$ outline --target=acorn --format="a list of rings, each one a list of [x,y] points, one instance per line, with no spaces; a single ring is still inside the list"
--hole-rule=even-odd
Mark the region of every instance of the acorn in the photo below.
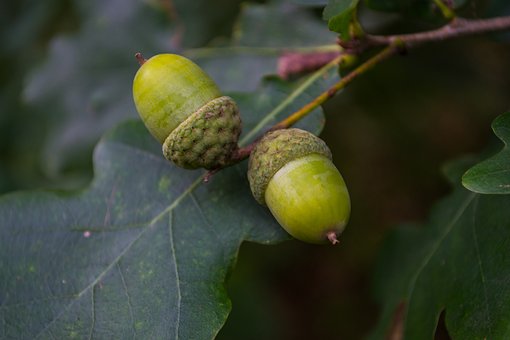
[[[203,168],[208,169],[217,169],[228,165],[233,153],[238,147],[237,143],[241,132],[241,120],[238,107],[231,97],[222,95],[219,89],[212,79],[197,65],[183,56],[172,54],[159,54],[146,60],[137,53],[137,58],[141,65],[134,78],[133,85],[133,96],[136,108],[140,116],[150,133],[161,143],[164,156],[178,166],[189,169]]]
[[[349,219],[351,205],[348,191],[345,182],[338,170],[332,162],[332,155],[325,142],[311,133],[303,130],[293,128],[273,131],[266,134],[255,147],[250,155],[248,177],[253,196],[261,205],[266,205],[279,223],[289,234],[298,239],[306,242],[320,244],[329,242],[336,244]]]

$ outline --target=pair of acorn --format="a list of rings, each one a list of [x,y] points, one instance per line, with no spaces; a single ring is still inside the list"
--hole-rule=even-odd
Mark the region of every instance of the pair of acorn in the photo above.
[[[163,146],[163,155],[180,167],[191,169],[201,168],[216,169],[230,165],[233,153],[238,149],[238,141],[241,131],[241,118],[236,104],[230,97],[222,96],[216,84],[200,67],[182,56],[171,54],[159,54],[147,60],[137,56],[142,65],[135,76],[133,86],[133,97],[138,112],[149,131]],[[306,131],[293,128],[268,132],[260,140],[250,154],[248,176],[253,195],[260,204],[267,205],[278,222],[289,234],[303,241],[313,243],[336,243],[348,220],[350,213],[350,199],[344,180],[332,161],[331,151],[321,139]]]

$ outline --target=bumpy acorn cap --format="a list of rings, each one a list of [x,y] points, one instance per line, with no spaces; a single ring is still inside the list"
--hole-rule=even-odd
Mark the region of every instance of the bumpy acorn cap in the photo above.
[[[169,134],[162,147],[164,156],[181,167],[191,169],[199,168],[212,169],[227,165],[233,153],[237,147],[237,143],[241,130],[241,120],[238,108],[234,101],[229,97],[223,96],[212,100],[203,106],[197,111],[191,115]]]
[[[284,165],[293,160],[314,153],[323,155],[331,160],[332,156],[330,151],[324,141],[309,132],[294,128],[289,129],[277,130],[266,134],[255,147],[250,156],[249,163],[248,178],[253,195],[260,204],[265,205],[265,191],[270,181],[277,171],[281,169]]]

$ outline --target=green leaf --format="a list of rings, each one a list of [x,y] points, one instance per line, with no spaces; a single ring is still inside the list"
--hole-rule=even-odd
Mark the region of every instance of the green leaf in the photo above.
[[[433,210],[426,225],[421,227],[411,226],[399,228],[390,235],[381,252],[375,276],[375,295],[383,306],[381,319],[372,338],[384,339],[392,324],[402,326],[404,339],[429,339],[433,338],[440,314],[445,311],[445,322],[449,335],[454,339],[503,339],[509,337],[510,293],[508,282],[510,275],[510,257],[506,256],[510,241],[510,196],[494,195],[480,195],[466,190],[460,184],[460,176],[465,168],[466,164],[455,164],[449,175],[456,185],[453,193],[438,204]],[[399,317],[396,312],[401,303],[405,304],[404,314]]]
[[[329,29],[340,34],[340,37],[345,40],[349,40],[351,37],[351,27],[353,24],[357,24],[356,11],[359,1],[360,0],[329,0],[328,4],[324,10],[323,15],[324,19],[328,21],[328,25]]]
[[[32,111],[37,109],[51,128],[45,139],[36,141],[44,145],[43,155],[45,171],[49,176],[56,177],[77,162],[74,158],[85,155],[88,159],[93,146],[104,132],[124,119],[137,117],[132,98],[131,89],[132,79],[138,67],[133,53],[142,52],[146,57],[165,52],[181,53],[177,42],[181,37],[185,46],[192,46],[209,39],[216,26],[223,16],[219,12],[232,11],[230,3],[238,3],[238,0],[204,1],[174,1],[177,19],[167,13],[167,9],[156,4],[165,2],[150,2],[136,0],[94,1],[75,0],[80,23],[79,30],[72,34],[60,35],[52,39],[47,59],[28,79],[24,92],[25,100],[31,105]],[[254,53],[237,53],[231,50],[199,55],[183,52],[204,67],[218,83],[222,91],[255,91],[260,84],[261,78],[276,71],[276,59],[285,48],[335,42],[335,38],[324,26],[322,21],[296,6],[274,4],[269,6],[255,5],[245,5],[232,43],[233,47],[260,47],[261,51]],[[185,24],[184,37],[180,36],[179,26]],[[267,55],[267,48],[271,48],[271,54]]]
[[[230,36],[232,32],[232,28],[239,13],[243,0],[217,0],[213,1],[207,0],[174,0],[170,1],[154,1],[154,3],[159,4],[168,12],[172,20],[176,26],[176,34],[174,37],[175,41],[180,43],[184,48],[198,47],[208,43],[213,39],[224,36]]]
[[[94,152],[95,177],[89,188],[79,193],[26,192],[7,195],[0,198],[0,332],[1,338],[133,338],[202,339],[213,338],[225,321],[231,306],[225,290],[224,281],[235,262],[240,244],[245,240],[267,244],[283,241],[290,237],[276,223],[267,209],[257,204],[251,196],[246,177],[246,162],[219,172],[206,184],[202,183],[202,172],[179,169],[164,159],[159,145],[139,121],[122,124],[103,137]],[[330,69],[329,73],[321,72],[310,82],[291,84],[268,78],[256,95],[233,95],[242,111],[245,134],[241,137],[244,145],[273,121],[281,119],[322,90],[323,79],[336,73]],[[324,123],[322,111],[318,109],[300,124],[313,132],[319,133]]]
[[[488,159],[472,167],[463,175],[462,180],[463,185],[468,189],[477,193],[490,194],[510,194],[510,149],[509,145],[510,141],[510,111],[495,119],[492,125],[495,134],[504,142],[505,146],[500,152]]]
[[[252,4],[244,7],[242,16],[234,36],[234,44],[240,46],[258,46],[282,48],[313,46],[323,44],[331,44],[335,43],[335,36],[328,32],[321,21],[315,18],[310,12],[299,7],[286,3],[280,4],[277,3],[268,5],[260,5]]]
[[[40,174],[39,167],[41,147],[40,140],[45,136],[44,129],[47,116],[31,112],[23,104],[20,94],[24,85],[27,75],[40,61],[42,49],[50,33],[56,30],[63,30],[68,29],[73,20],[69,10],[69,6],[65,6],[68,0],[49,0],[44,2],[33,0],[22,0],[18,1],[5,1],[0,4],[0,40],[2,44],[0,52],[0,143],[3,147],[0,153],[0,192],[8,191],[26,187],[34,187],[40,183]]]
[[[62,172],[68,161],[77,155],[87,155],[102,134],[116,123],[127,118],[136,117],[131,94],[132,79],[138,67],[133,54],[138,52],[167,50],[171,33],[166,14],[162,9],[152,7],[143,2],[135,0],[119,1],[76,1],[75,5],[81,28],[75,33],[56,36],[50,43],[47,60],[34,72],[30,75],[24,90],[24,99],[31,105],[32,111],[39,110],[52,128],[48,134],[47,140],[42,141],[45,145],[44,155],[46,171],[49,176],[55,176]]]
[[[275,74],[277,70],[278,58],[288,51],[319,51],[325,48],[338,48],[335,44],[336,36],[325,27],[323,22],[314,17],[307,11],[287,3],[271,3],[266,5],[250,4],[245,4],[236,27],[236,33],[228,45],[220,47],[208,47],[184,51],[185,55],[196,61],[219,85],[223,91],[254,91],[259,85],[262,78],[268,75]]]

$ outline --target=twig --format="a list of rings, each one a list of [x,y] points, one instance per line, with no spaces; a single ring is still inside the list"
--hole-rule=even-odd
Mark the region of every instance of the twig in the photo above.
[[[467,19],[455,18],[448,24],[438,29],[419,33],[387,36],[367,35],[360,39],[355,41],[356,49],[360,53],[370,47],[379,46],[385,46],[387,47],[366,61],[348,74],[327,90],[297,111],[296,111],[283,120],[271,127],[269,131],[287,128],[299,121],[316,108],[332,97],[340,90],[344,88],[351,82],[359,76],[366,72],[376,65],[397,53],[425,42],[439,41],[469,35],[478,34],[495,31],[501,31],[510,29],[510,16],[487,19],[479,19],[475,20]],[[234,153],[231,160],[227,166],[233,165],[249,157],[251,152],[260,139],[257,139],[246,147],[240,148]],[[222,169],[215,169],[206,175],[207,181],[215,173]],[[335,59],[341,61],[343,56],[340,56]],[[441,0],[440,3],[444,4]]]
[[[270,131],[287,128],[291,126],[317,107],[336,94],[339,90],[343,88],[354,79],[367,71],[375,65],[400,50],[399,49],[398,44],[396,43],[386,48],[351,72],[330,88],[317,97],[312,101],[277,124],[272,127]],[[227,167],[233,165],[249,157],[253,149],[259,141],[261,137],[260,137],[245,147],[240,148],[235,151]],[[206,182],[209,181],[212,176],[221,169],[210,170],[206,175]],[[343,59],[339,57],[337,59],[339,63]]]
[[[368,35],[365,36],[366,41],[371,45],[388,45],[396,41],[400,41],[408,47],[427,42],[444,40],[468,35],[479,34],[489,32],[506,30],[510,29],[510,16],[508,17],[500,17],[488,19],[481,19],[473,20],[457,18],[450,23],[438,29],[424,32],[410,34],[386,36]]]
[[[334,85],[297,111],[291,114],[285,119],[273,126],[270,130],[276,130],[290,127],[309,113],[329,99],[334,96],[337,92],[345,87],[357,77],[370,69],[377,64],[399,51],[400,43],[395,42],[356,68]]]
[[[217,172],[221,170],[221,168],[216,168],[218,169],[208,170],[206,173],[203,177],[203,181],[204,183],[208,183],[213,175],[217,173]]]
[[[327,64],[339,56],[341,52],[338,49],[337,51],[325,52],[299,53],[294,52],[286,53],[279,57],[277,65],[277,74],[284,79],[289,79],[293,75],[317,70],[318,69]]]
[[[452,9],[446,5],[443,1],[444,0],[433,0],[436,5],[442,13],[443,16],[448,20],[452,20],[456,16]]]
[[[449,24],[444,26],[440,29],[412,34],[386,36],[366,35],[364,38],[369,45],[388,45],[388,47],[351,72],[334,85],[329,89],[301,108],[271,128],[271,130],[275,130],[290,127],[305,116],[334,95],[358,76],[364,73],[375,65],[393,55],[397,52],[424,42],[443,40],[473,34],[510,29],[510,17],[498,17],[498,18],[475,20],[459,19],[455,19]]]
[[[249,157],[253,149],[261,138],[262,136],[258,138],[250,144],[245,147],[239,148],[234,151],[232,155],[228,164],[222,168],[218,168],[207,171],[203,179],[203,183],[208,183],[212,177],[214,175],[221,170],[226,167],[228,167],[236,164]]]

